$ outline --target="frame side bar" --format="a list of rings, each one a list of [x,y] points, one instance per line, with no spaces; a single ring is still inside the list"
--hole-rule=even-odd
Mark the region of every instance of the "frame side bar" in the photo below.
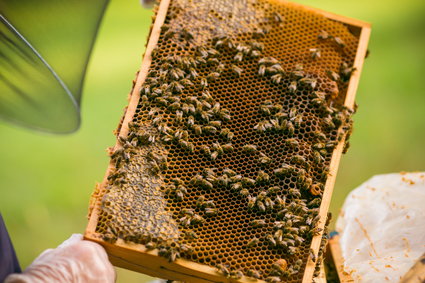
[[[355,104],[355,97],[359,82],[360,76],[366,53],[371,30],[369,26],[363,27],[359,39],[359,43],[354,63],[356,70],[352,75],[349,82],[349,86],[346,95],[344,105],[352,109]],[[345,137],[339,142],[332,155],[328,179],[327,179],[319,213],[321,217],[318,227],[324,229],[332,195],[339,165],[346,137]],[[312,282],[312,280],[316,263],[312,261],[311,257],[308,258],[303,279],[303,283]],[[323,229],[319,234],[313,237],[311,247],[316,257],[319,250],[323,233]]]

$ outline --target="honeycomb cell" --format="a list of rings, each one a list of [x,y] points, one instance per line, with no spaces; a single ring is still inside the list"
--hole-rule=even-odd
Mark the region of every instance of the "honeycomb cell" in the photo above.
[[[271,1],[210,0],[172,0],[152,60],[148,75],[140,90],[140,99],[132,121],[128,124],[129,132],[126,138],[119,137],[119,146],[110,154],[113,166],[104,189],[96,232],[100,233],[105,241],[114,242],[119,238],[125,241],[147,245],[153,243],[160,255],[172,260],[181,257],[218,268],[223,275],[236,276],[237,271],[266,280],[270,276],[276,276],[287,282],[301,281],[309,253],[312,237],[318,233],[318,211],[334,148],[344,135],[350,135],[352,111],[342,105],[359,39],[343,24],[290,4]],[[283,258],[287,264],[284,269],[274,264]],[[253,221],[264,220],[262,225],[252,225]],[[325,235],[321,248],[327,243]]]

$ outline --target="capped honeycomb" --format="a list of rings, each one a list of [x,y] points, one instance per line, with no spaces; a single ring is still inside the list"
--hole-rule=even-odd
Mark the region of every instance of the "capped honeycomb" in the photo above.
[[[217,268],[217,274],[237,279],[243,276],[274,282],[297,282],[302,280],[308,257],[320,262],[310,248],[313,237],[324,233],[319,227],[319,211],[333,153],[338,143],[348,139],[352,126],[352,110],[343,105],[359,40],[346,25],[287,2],[243,0],[171,0],[157,45],[152,52],[150,68],[140,90],[140,97],[132,121],[122,126],[116,147],[110,150],[111,166],[105,184],[97,191],[101,201],[96,231],[105,241],[113,243],[119,239],[125,242],[145,245],[170,261],[180,258]],[[324,234],[319,257],[323,254],[326,238]]]

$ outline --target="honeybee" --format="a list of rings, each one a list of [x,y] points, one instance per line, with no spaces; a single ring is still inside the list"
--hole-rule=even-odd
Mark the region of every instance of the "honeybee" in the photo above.
[[[336,43],[338,47],[342,48],[346,46],[345,42],[340,38],[338,37],[333,37],[334,42]]]
[[[269,195],[273,195],[279,192],[280,190],[281,192],[281,188],[278,186],[271,186],[273,187],[269,187],[267,190],[267,194]]]
[[[180,224],[184,227],[186,227],[190,225],[191,223],[191,217],[189,216],[184,216],[182,217],[178,220]]]
[[[275,12],[274,12],[272,16],[273,16],[274,21],[278,23],[282,23],[284,18],[279,13]]]
[[[223,264],[218,264],[217,267],[218,272],[222,274],[227,277],[231,274],[230,273],[228,268],[229,267]]]
[[[212,216],[217,215],[218,211],[217,208],[206,207],[205,210],[205,214],[208,216]]]
[[[279,62],[278,60],[272,57],[264,57],[258,61],[258,64],[263,65],[261,64],[269,65],[278,64]]]
[[[293,166],[285,164],[283,164],[282,167],[279,168],[274,170],[274,173],[277,177],[282,178],[288,176],[293,172],[294,172],[295,168]]]
[[[221,62],[216,58],[208,58],[207,60],[207,64],[212,65],[217,65]]]
[[[262,201],[258,201],[257,199],[256,205],[258,209],[260,212],[264,212],[266,211],[266,207],[264,203]]]
[[[345,154],[346,154],[350,146],[350,143],[347,139],[344,143],[344,145],[342,153]]]
[[[327,32],[323,30],[321,30],[318,36],[319,39],[324,39],[324,40],[329,38],[330,37],[328,33],[329,32]]]
[[[260,279],[261,277],[260,271],[259,273],[257,270],[249,269],[247,272],[247,274],[248,276],[256,279]]]
[[[237,173],[233,170],[228,168],[226,168],[223,170],[223,174],[225,174],[230,177],[233,176],[237,175],[235,174]]]
[[[154,242],[149,242],[145,244],[146,249],[149,250],[155,249],[157,246],[158,245]]]
[[[194,36],[193,38],[192,32],[191,34],[186,28],[183,28],[180,32],[180,36],[181,38],[186,40],[188,41],[193,40]]]
[[[190,142],[183,140],[179,140],[179,145],[183,148],[192,153],[193,151],[194,153],[194,144]]]
[[[314,162],[317,164],[322,164],[320,163],[324,162],[325,159],[324,158],[320,153],[321,152],[315,151],[314,154]]]
[[[236,62],[241,62],[243,59],[243,54],[242,52],[238,52],[234,57],[233,60]]]
[[[305,85],[311,88],[311,89],[315,89],[317,84],[317,80],[312,78],[301,78],[299,81],[300,83]]]
[[[309,254],[312,261],[315,262],[317,261],[317,258],[315,254],[314,255],[314,250],[312,249],[310,249]]]
[[[309,50],[311,54],[311,58],[314,60],[315,60],[321,57],[321,50],[317,48],[312,48]]]
[[[266,154],[260,153],[259,162],[260,164],[264,166],[269,165],[272,161],[273,160],[265,155]]]
[[[261,170],[260,170],[257,175],[256,180],[257,183],[260,184],[265,184],[269,183],[270,179],[270,175],[265,172]]]
[[[256,125],[254,126],[254,130],[256,130],[260,132],[264,132],[266,131],[274,126],[270,121],[264,120],[262,121],[261,121]],[[276,119],[276,124],[278,124],[278,122]]]
[[[224,72],[224,71],[226,67],[226,65],[222,63],[219,63],[216,68],[216,72],[220,73]]]
[[[267,234],[266,237],[265,237],[267,241],[268,241],[270,245],[274,247],[275,246],[277,245],[276,241],[272,235],[271,234]]]
[[[271,282],[273,283],[282,282],[280,277],[276,276],[270,276],[266,278],[266,282]]]
[[[147,95],[142,95],[141,98],[141,104],[144,105],[148,105],[149,103],[149,99]]]
[[[340,75],[335,72],[329,70],[326,72],[329,78],[334,81],[339,81],[340,79]]]
[[[264,76],[266,71],[266,67],[265,65],[261,65],[260,64],[258,73],[260,76]]]
[[[169,262],[173,262],[178,258],[180,257],[180,253],[175,249],[174,248],[170,249],[170,250],[168,258]]]
[[[228,176],[226,175],[222,175],[218,177],[217,176],[216,181],[217,185],[221,187],[228,187],[229,184],[229,180],[230,181]]]
[[[232,183],[233,182],[241,182],[242,178],[243,178],[242,175],[238,174],[239,175],[234,175],[230,177]]]
[[[285,206],[286,202],[286,198],[285,195],[282,199],[280,196],[276,196],[275,201],[275,209],[277,209],[277,210],[281,209]]]
[[[290,74],[293,79],[295,80],[299,80],[304,78],[305,74],[302,70],[303,69],[297,69],[293,71],[292,70]]]
[[[245,197],[248,197],[249,195],[249,190],[247,189],[242,189],[241,191],[240,189],[240,193],[239,191],[240,195],[241,195]]]
[[[245,186],[250,187],[254,186],[256,181],[254,179],[246,177],[244,177],[240,180],[242,181],[242,185]]]
[[[265,220],[260,219],[256,219],[252,221],[251,220],[251,224],[254,228],[263,227],[266,225],[266,224]]]
[[[309,236],[315,236],[319,235],[322,230],[323,232],[323,229],[318,227],[316,227],[312,229],[309,231]]]
[[[225,144],[221,146],[224,152],[232,152],[234,149],[232,144],[230,143],[226,144]]]
[[[239,77],[240,77],[243,71],[243,69],[235,65],[231,65],[231,69],[233,73],[237,75]]]
[[[255,206],[257,200],[256,197],[248,196],[248,205],[247,203],[248,209],[253,209]]]
[[[281,74],[276,74],[271,77],[272,82],[276,84],[280,84],[280,82],[281,82],[283,78]]]
[[[178,185],[176,190],[175,191],[176,198],[178,201],[182,201],[184,199],[184,195],[187,194],[187,189],[182,185]]]
[[[206,196],[199,196],[196,202],[196,206],[199,207],[205,207],[205,202],[206,204],[205,197]]]
[[[198,237],[198,235],[192,230],[187,231],[185,232],[185,236],[190,239],[197,239]]]
[[[203,89],[207,87],[208,87],[208,82],[206,78],[201,78],[200,84]]]
[[[210,182],[206,180],[202,179],[200,183],[200,186],[204,188],[204,189],[211,190],[213,189],[213,184]]]
[[[193,125],[193,131],[194,131],[196,135],[202,135],[202,126],[198,125]]]
[[[264,204],[266,208],[266,209],[271,210],[273,210],[275,204],[270,197],[266,197],[264,200]]]
[[[256,152],[257,150],[257,146],[253,145],[245,145],[242,147],[242,151],[246,153],[251,153],[251,154]]]
[[[254,58],[259,58],[257,57],[261,56],[261,52],[257,50],[252,50],[250,54],[251,57]]]
[[[290,121],[283,121],[286,122],[285,128],[286,128],[287,135],[290,137],[292,137],[293,136],[295,132],[295,128],[292,122]]]
[[[307,206],[312,207],[319,207],[321,203],[321,199],[320,198],[316,198],[314,199],[307,204]]]
[[[261,28],[257,28],[252,34],[253,38],[256,39],[261,38],[265,36],[266,32],[265,30]]]
[[[299,147],[299,142],[294,138],[289,138],[291,139],[287,139],[285,140],[286,146],[287,144],[290,148],[295,149]]]
[[[259,239],[255,237],[253,238],[248,242],[246,246],[247,248],[251,248],[257,246],[259,242]]]
[[[312,219],[310,225],[310,226],[314,226],[313,227],[317,225],[320,220],[321,216],[319,215],[317,215],[313,218]]]
[[[171,38],[175,36],[174,35],[177,33],[173,31],[167,31],[164,35],[164,39],[166,40]],[[156,57],[155,56],[151,54],[152,57]]]
[[[205,222],[205,219],[202,217],[196,214],[195,214],[192,219],[191,222],[192,226],[194,224],[200,224]]]
[[[315,131],[313,134],[319,141],[326,142],[327,138],[325,134],[319,131]]]
[[[238,191],[242,190],[243,186],[241,182],[236,182],[237,183],[234,183],[231,185],[231,189],[234,191]]]
[[[206,78],[207,78],[208,81],[214,81],[220,77],[220,73],[216,72],[211,72],[213,73],[208,74]]]
[[[357,69],[353,67],[349,67],[347,63],[343,62],[340,69],[341,79],[342,77],[343,81],[348,81],[350,79],[351,75],[351,74]]]
[[[297,88],[297,81],[292,81],[288,87],[289,92],[293,94],[294,93],[296,92]]]
[[[234,270],[236,271],[231,271],[230,273],[230,277],[236,279],[241,279],[244,275],[242,271],[240,270]]]
[[[307,163],[306,159],[303,156],[299,155],[295,155],[291,158],[291,162],[295,164],[304,165],[308,164]]]
[[[294,188],[290,188],[288,191],[289,195],[291,195],[297,198],[301,198],[301,194],[300,191]]]
[[[312,182],[312,178],[305,178],[304,182],[298,184],[301,191],[302,190],[306,190],[310,189],[311,186],[313,181]]]
[[[180,250],[183,252],[187,253],[191,253],[193,250],[193,248],[189,245],[185,244],[181,244],[183,245],[180,245]]]

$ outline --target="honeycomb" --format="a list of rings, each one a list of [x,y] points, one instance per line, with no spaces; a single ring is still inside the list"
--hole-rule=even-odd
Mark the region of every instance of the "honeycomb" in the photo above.
[[[152,60],[147,77],[140,90],[140,98],[132,121],[126,125],[129,134],[119,136],[117,146],[110,150],[112,168],[105,184],[98,192],[101,202],[96,232],[106,241],[113,243],[118,239],[144,245],[149,249],[158,249],[158,254],[173,261],[178,257],[217,268],[219,274],[237,279],[246,276],[273,282],[297,282],[302,280],[307,260],[311,254],[311,238],[323,232],[317,226],[320,219],[318,214],[333,152],[337,144],[351,133],[353,111],[343,105],[359,39],[343,24],[287,2],[240,0],[171,0],[156,48],[152,51]],[[324,233],[319,258],[323,253],[327,238]]]

